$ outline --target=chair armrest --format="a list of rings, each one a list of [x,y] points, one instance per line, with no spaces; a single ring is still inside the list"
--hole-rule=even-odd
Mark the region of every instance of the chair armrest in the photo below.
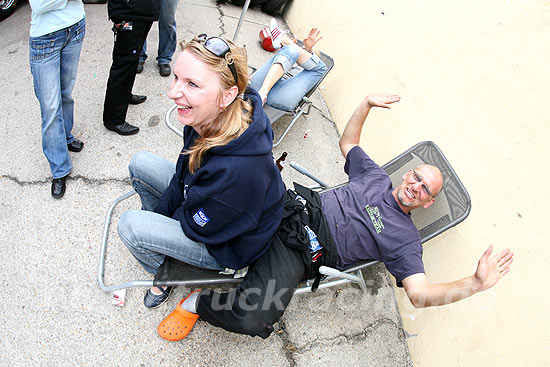
[[[296,170],[300,173],[308,177],[319,184],[322,188],[327,188],[330,186],[312,174],[305,168],[294,161],[291,161],[290,164],[291,167]]]

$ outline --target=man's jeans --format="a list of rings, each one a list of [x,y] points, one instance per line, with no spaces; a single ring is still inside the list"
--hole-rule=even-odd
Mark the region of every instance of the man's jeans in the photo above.
[[[274,85],[268,94],[266,104],[276,108],[288,111],[293,111],[302,99],[309,91],[320,79],[326,70],[326,65],[315,53],[308,60],[300,66],[304,69],[296,75],[288,78],[286,74],[278,81]],[[300,54],[300,47],[294,44],[290,44],[285,46],[274,56],[251,76],[250,86],[257,91],[261,88],[263,82],[269,70],[273,64],[278,63],[282,66],[285,73],[289,71],[297,61]]]
[[[211,256],[203,243],[196,242],[186,237],[179,221],[170,218],[152,211],[156,206],[162,194],[168,187],[175,172],[175,164],[148,152],[140,152],[132,157],[129,167],[131,184],[140,196],[143,210],[128,210],[121,217],[118,223],[118,234],[123,242],[148,273],[156,274],[164,261],[166,255],[192,265],[206,269],[221,270],[225,268],[217,262],[215,258]]]
[[[72,97],[72,91],[75,84],[80,54],[85,32],[85,18],[73,25],[42,36],[29,38],[29,50],[30,66],[33,79],[35,94],[40,104],[42,124],[42,145],[44,153],[49,163],[53,179],[65,177],[71,172],[72,164],[68,152],[67,145],[75,139],[71,132],[73,124],[74,101]]]
[[[160,15],[158,23],[159,33],[158,55],[156,59],[159,64],[170,64],[171,60],[176,48],[177,39],[176,28],[176,23],[175,16],[178,3],[178,0],[160,0]],[[147,58],[146,51],[147,49],[145,40],[140,57],[140,61],[145,61]]]

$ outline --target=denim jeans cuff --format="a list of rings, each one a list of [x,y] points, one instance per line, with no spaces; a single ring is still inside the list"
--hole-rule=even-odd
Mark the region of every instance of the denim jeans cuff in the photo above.
[[[314,52],[313,52],[310,58],[300,66],[306,70],[311,70],[317,66],[321,60],[320,59],[318,55]]]
[[[165,58],[161,58],[157,57],[157,63],[158,65],[165,64],[169,64],[171,63],[171,59]]]
[[[283,72],[285,73],[289,71],[292,67],[294,63],[292,59],[291,61],[286,55],[282,54],[278,53],[280,54],[277,54],[273,61],[273,64],[278,63],[283,67]]]

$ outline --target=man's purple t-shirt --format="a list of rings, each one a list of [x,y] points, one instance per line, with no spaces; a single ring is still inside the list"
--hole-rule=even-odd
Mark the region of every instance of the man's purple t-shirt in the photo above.
[[[409,215],[403,212],[392,194],[392,183],[387,173],[368,157],[361,147],[357,146],[349,150],[344,169],[349,177],[349,183],[342,187],[321,194],[323,213],[328,223],[330,232],[337,245],[339,257],[337,267],[343,269],[359,261],[368,260],[378,260],[384,263],[399,285],[404,278],[417,273],[424,273],[422,258],[423,251],[419,234]]]

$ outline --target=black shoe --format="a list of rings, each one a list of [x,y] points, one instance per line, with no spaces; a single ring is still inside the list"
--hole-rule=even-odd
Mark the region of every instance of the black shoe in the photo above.
[[[137,105],[142,103],[146,101],[147,97],[148,96],[138,95],[133,95],[133,93],[129,103],[132,105]]]
[[[156,308],[160,306],[167,301],[174,288],[175,287],[169,286],[164,289],[161,287],[157,287],[161,290],[162,294],[158,295],[153,294],[149,288],[146,293],[144,297],[144,303],[145,307],[152,309]]]
[[[104,125],[108,130],[113,131],[119,134],[124,136],[131,135],[135,134],[139,132],[139,127],[134,126],[126,122],[122,123],[124,124],[116,125],[111,125],[104,123]]]
[[[58,199],[62,197],[64,195],[66,187],[66,179],[68,175],[66,176],[61,178],[55,179],[52,180],[51,190],[51,194],[54,198]]]
[[[165,77],[170,76],[171,72],[171,68],[169,64],[159,64],[159,72],[161,76]]]
[[[68,150],[74,152],[78,152],[82,151],[84,144],[83,142],[75,138],[71,143],[67,144]]]
[[[138,63],[137,70],[136,68],[136,73],[142,73],[144,69],[144,62],[146,61],[141,61],[141,59]]]

